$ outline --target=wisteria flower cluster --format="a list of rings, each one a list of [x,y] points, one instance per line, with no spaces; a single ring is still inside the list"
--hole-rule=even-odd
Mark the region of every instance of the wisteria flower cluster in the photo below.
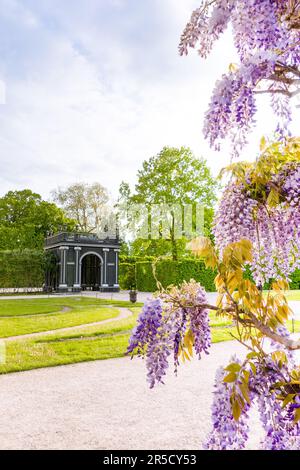
[[[289,99],[299,92],[298,88],[300,73],[300,23],[299,19],[300,11],[300,3],[296,0],[283,1],[279,0],[202,0],[201,5],[193,13],[182,35],[179,50],[181,55],[188,53],[188,49],[197,47],[201,57],[206,58],[212,50],[213,45],[230,24],[232,29],[234,42],[240,61],[238,65],[231,65],[228,73],[223,75],[215,86],[209,107],[205,116],[204,131],[205,137],[209,139],[211,146],[219,149],[221,140],[228,136],[232,139],[236,153],[245,144],[248,131],[255,124],[256,102],[256,93],[271,93],[271,103],[275,112],[279,117],[277,129],[279,136],[288,136],[288,126],[291,119],[291,113],[289,107]]]
[[[157,383],[162,382],[168,368],[172,355],[175,371],[177,371],[180,359],[190,359],[194,350],[200,359],[203,352],[208,354],[211,341],[211,337],[208,314],[210,310],[215,311],[216,315],[229,318],[236,324],[236,333],[230,333],[250,351],[242,360],[234,356],[227,366],[217,371],[212,408],[212,430],[204,444],[204,448],[214,450],[244,449],[247,445],[250,432],[249,423],[249,412],[256,403],[265,433],[261,443],[262,448],[273,450],[300,449],[300,369],[296,363],[294,353],[296,349],[300,350],[300,340],[294,340],[284,325],[291,311],[283,293],[287,286],[286,280],[279,280],[271,284],[275,295],[266,295],[251,281],[243,278],[242,267],[252,259],[251,241],[245,239],[228,245],[220,257],[210,239],[200,237],[190,244],[189,248],[204,260],[205,264],[217,270],[215,283],[218,294],[217,305],[209,305],[204,289],[195,281],[185,282],[179,287],[171,287],[158,293],[156,297],[146,302],[139,317],[137,326],[132,335],[128,349],[128,353],[146,357],[147,376],[151,388]],[[268,345],[264,344],[268,337]]]
[[[280,279],[289,278],[290,274],[300,267],[300,151],[297,157],[298,161],[289,162],[280,166],[277,173],[270,172],[268,178],[262,181],[261,170],[261,163],[264,157],[258,160],[252,165],[245,166],[242,176],[235,174],[228,184],[221,198],[214,222],[214,231],[216,243],[221,252],[229,244],[245,238],[252,242],[253,250],[253,259],[251,267],[256,284],[261,285],[272,279]],[[284,159],[284,155],[279,152],[279,156],[274,154],[274,161]]]
[[[133,331],[128,349],[128,353],[136,352],[139,356],[146,357],[147,377],[151,388],[157,383],[163,383],[163,379],[169,366],[169,355],[173,353],[175,371],[177,371],[180,355],[187,359],[191,353],[190,344],[194,344],[195,351],[200,359],[202,353],[208,354],[211,340],[208,314],[208,310],[202,306],[207,303],[205,291],[199,283],[192,280],[188,283],[184,283],[180,288],[174,287],[159,294],[156,298],[150,299],[145,303],[138,319],[137,327]]]
[[[296,398],[296,404],[284,407],[278,397],[279,393],[273,389],[274,384],[283,380],[284,375],[288,376],[288,365],[280,366],[268,355],[263,362],[257,361],[252,361],[252,368],[248,367],[249,383],[249,392],[251,407],[257,406],[264,434],[260,444],[263,450],[300,450],[300,424],[294,422],[293,409],[300,401],[300,392]],[[231,402],[233,391],[236,384],[232,382],[226,384],[226,369],[220,367],[216,373],[212,411],[212,430],[203,447],[212,450],[231,450],[244,449],[249,438],[249,416],[250,404],[247,402],[238,421],[234,419]],[[243,366],[241,361],[236,357],[231,357],[231,365],[240,366],[240,371],[245,370],[247,362]],[[273,344],[273,349],[278,351],[278,344]],[[294,362],[289,360],[289,367],[295,366]]]
[[[223,382],[227,372],[221,366],[216,373],[214,391],[214,397],[212,407],[212,420],[213,428],[207,440],[203,445],[205,449],[214,450],[240,450],[244,448],[249,436],[248,412],[250,407],[247,404],[243,411],[242,415],[238,421],[234,419],[230,398],[232,393],[233,385],[230,383]],[[241,364],[238,358],[232,356],[232,362]]]

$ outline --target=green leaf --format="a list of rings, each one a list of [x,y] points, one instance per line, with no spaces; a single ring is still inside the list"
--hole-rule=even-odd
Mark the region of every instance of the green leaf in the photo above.
[[[284,407],[289,403],[292,401],[293,401],[293,399],[295,395],[296,394],[288,394],[285,398],[282,405]]]
[[[225,369],[226,371],[233,372],[239,372],[241,368],[240,364],[236,363],[232,363],[228,365]]]
[[[241,372],[243,372],[244,378],[246,385],[249,381],[250,375],[250,372],[247,370],[245,369]]]
[[[267,142],[265,137],[264,136],[261,138],[260,145],[260,151],[264,152],[263,151],[265,150]]]
[[[246,357],[249,359],[250,359],[254,358],[258,356],[258,353],[254,352],[249,352],[251,353],[248,353]]]
[[[236,381],[237,376],[236,373],[232,372],[230,372],[223,380],[223,382],[228,383],[230,383]]]
[[[244,382],[242,385],[241,383],[239,387],[242,394],[244,398],[247,402],[249,404],[251,403],[249,395],[249,391],[248,387]]]
[[[239,402],[236,400],[234,400],[232,404],[232,410],[234,419],[237,421],[239,420],[241,413],[241,408]]]

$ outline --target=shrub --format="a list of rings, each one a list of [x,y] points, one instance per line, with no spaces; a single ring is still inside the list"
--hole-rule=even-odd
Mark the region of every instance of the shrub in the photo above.
[[[297,269],[290,277],[290,289],[300,289],[300,269]]]
[[[122,262],[119,266],[119,284],[121,289],[125,290],[129,290],[133,288],[135,288],[135,263],[126,263]]]
[[[199,282],[206,290],[211,292],[215,290],[214,283],[215,272],[205,268],[204,264],[201,260],[192,258],[183,258],[179,261],[174,261],[170,259],[165,259],[156,263],[156,276],[164,288],[171,284],[177,285],[181,284],[184,280],[188,281],[194,279]],[[152,270],[152,262],[148,260],[136,261],[137,290],[147,292],[153,292],[157,290],[156,281],[154,278]],[[120,282],[121,289],[131,289],[135,282],[134,263],[120,263]],[[291,276],[290,289],[300,289],[300,270],[296,270]],[[253,281],[249,267],[246,267],[244,277]],[[267,283],[263,288],[269,289],[271,283]]]
[[[181,284],[184,280],[188,281],[192,278],[201,283],[202,286],[208,291],[214,291],[214,280],[215,274],[211,269],[206,269],[202,261],[195,259],[184,259],[179,261],[167,260],[161,260],[156,265],[156,274],[157,278],[161,283],[164,288],[171,284],[177,285]],[[136,262],[137,282],[137,288],[139,291],[152,292],[157,289],[155,280],[153,275],[151,262]]]
[[[47,260],[47,257],[43,251],[35,250],[26,250],[21,251],[17,250],[12,251],[10,250],[0,251],[0,287],[3,288],[26,287],[40,287],[43,285],[45,277],[45,268]]]

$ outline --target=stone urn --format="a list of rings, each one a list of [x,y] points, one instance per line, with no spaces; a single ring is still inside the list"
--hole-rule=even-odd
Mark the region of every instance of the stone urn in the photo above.
[[[132,303],[135,303],[137,300],[137,291],[135,290],[130,290],[129,293],[129,298]]]

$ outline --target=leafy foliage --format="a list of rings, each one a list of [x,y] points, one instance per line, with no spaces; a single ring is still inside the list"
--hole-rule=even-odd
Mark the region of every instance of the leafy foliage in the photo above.
[[[81,231],[88,232],[96,229],[100,229],[100,224],[108,214],[107,211],[108,194],[106,189],[99,183],[94,183],[90,185],[83,183],[75,183],[64,189],[59,188],[51,193],[54,199],[64,210],[69,217],[76,220],[77,226]]]
[[[135,263],[126,263],[122,262],[124,263],[120,263],[119,270],[119,284],[121,289],[124,290],[131,290],[136,288],[135,269]]]
[[[174,261],[162,258],[156,262],[156,272],[157,278],[164,288],[171,284],[175,285],[179,285],[184,281],[188,281],[191,279],[195,279],[204,287],[206,291],[211,292],[215,291],[214,279],[216,274],[211,268],[206,268],[203,262],[194,258],[185,258],[178,261]],[[119,280],[121,289],[129,290],[134,287],[143,292],[155,292],[157,289],[157,283],[153,273],[153,263],[156,259],[152,257],[152,259],[128,258],[128,262],[120,259]],[[300,270],[297,270],[289,276],[291,280],[289,285],[290,289],[300,289]],[[248,266],[243,271],[243,277],[254,281]],[[273,281],[265,284],[264,288],[269,289]]]
[[[214,430],[205,446],[212,449],[232,449],[243,448],[248,438],[249,429],[247,423],[248,410],[254,402],[258,403],[262,422],[267,432],[262,446],[267,449],[300,449],[299,415],[300,399],[299,377],[300,371],[293,358],[293,350],[300,349],[300,341],[293,340],[284,326],[291,313],[284,292],[288,285],[285,280],[277,280],[272,284],[273,294],[265,295],[252,281],[243,278],[244,265],[252,261],[252,246],[250,241],[246,239],[227,245],[220,256],[208,238],[197,238],[188,246],[195,254],[203,259],[207,267],[218,270],[215,281],[218,297],[216,306],[208,304],[203,289],[194,281],[183,284],[181,288],[172,287],[166,290],[161,289],[156,300],[155,306],[159,305],[158,321],[154,321],[154,308],[150,302],[144,310],[140,318],[139,329],[133,333],[129,349],[132,353],[137,347],[140,354],[146,354],[151,386],[162,379],[168,366],[168,357],[173,349],[175,369],[179,363],[179,358],[189,359],[199,344],[205,344],[206,353],[209,335],[205,318],[209,309],[217,311],[215,315],[229,319],[236,324],[237,333],[234,337],[250,351],[243,362],[234,358],[227,367],[217,374],[215,399],[213,409]],[[195,317],[201,319],[192,330],[189,326]],[[270,351],[266,350],[265,337],[272,341]]]
[[[176,204],[181,207],[187,204],[200,204],[205,207],[204,222],[204,228],[206,236],[211,236],[212,208],[216,198],[217,181],[213,178],[205,160],[201,158],[196,158],[188,147],[176,148],[164,147],[160,153],[143,162],[142,169],[138,171],[138,181],[136,185],[134,194],[131,195],[129,185],[123,182],[120,187],[120,202],[129,206],[136,204],[144,204],[145,212],[151,212],[151,207],[156,204],[167,204],[172,210],[172,205]],[[171,219],[168,233],[165,239],[162,235],[157,239],[136,239],[132,245],[134,255],[171,255],[175,261],[184,253],[186,239],[176,239],[174,224],[175,217],[171,209]]]
[[[9,191],[4,197],[0,198],[0,249],[4,250],[27,249],[42,249],[44,244],[44,239],[48,231],[60,231],[63,227],[67,230],[71,230],[75,227],[75,222],[65,216],[64,212],[53,203],[42,200],[40,195],[32,192],[31,190],[26,189],[19,191]]]
[[[135,284],[137,289],[142,292],[155,292],[157,289],[157,282],[153,274],[153,263],[155,262],[156,272],[156,277],[164,288],[170,285],[180,285],[183,281],[187,281],[194,279],[201,283],[207,291],[215,291],[214,281],[215,273],[212,269],[207,269],[202,261],[192,258],[183,258],[178,261],[163,258],[156,261],[137,261],[134,263],[120,263],[120,285],[122,289],[129,289]],[[135,280],[135,265],[136,263],[136,283]]]
[[[45,278],[45,267],[50,261],[47,255],[43,252],[39,250],[29,250],[28,249],[21,251],[8,251],[10,250],[0,251],[0,287],[3,288],[37,287],[41,287],[43,285]]]
[[[222,175],[226,172],[232,176],[223,194],[216,214],[214,231],[216,243],[221,252],[227,244],[247,237],[253,244],[253,260],[251,264],[252,272],[256,283],[261,285],[273,278],[288,278],[300,265],[300,140],[295,138],[287,140],[284,144],[279,142],[268,144],[264,138],[261,143],[262,155],[253,163],[238,162],[223,170]]]

